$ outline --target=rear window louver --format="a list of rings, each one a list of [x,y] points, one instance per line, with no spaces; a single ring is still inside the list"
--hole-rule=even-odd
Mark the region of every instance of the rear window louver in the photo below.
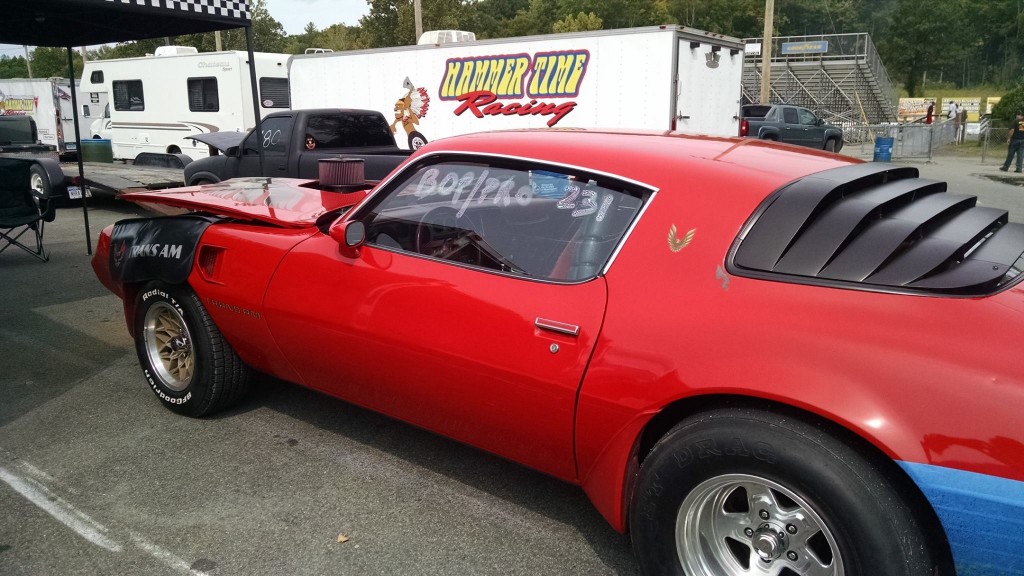
[[[1009,222],[1007,210],[977,206],[977,197],[948,193],[946,183],[920,178],[916,168],[877,163],[864,163],[827,170],[791,182],[767,198],[744,227],[733,246],[728,263],[732,274],[775,280],[874,290],[973,296],[993,293],[1019,276],[1024,262],[1024,225]]]

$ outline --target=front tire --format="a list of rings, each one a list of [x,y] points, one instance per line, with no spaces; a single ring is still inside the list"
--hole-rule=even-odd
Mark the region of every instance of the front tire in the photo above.
[[[228,407],[241,399],[248,386],[249,369],[225,340],[197,296],[188,286],[151,282],[139,294],[136,305],[135,322],[135,342],[137,354],[145,376],[151,388],[164,406],[178,413],[196,417],[203,416]]]
[[[833,138],[829,138],[825,143],[824,149],[829,152],[835,153],[837,148],[837,141]]]
[[[643,462],[631,502],[630,519],[633,546],[644,574],[699,576],[781,575],[846,576],[913,576],[937,574],[934,554],[914,515],[883,469],[843,442],[804,422],[760,410],[722,409],[689,417],[660,439]]]

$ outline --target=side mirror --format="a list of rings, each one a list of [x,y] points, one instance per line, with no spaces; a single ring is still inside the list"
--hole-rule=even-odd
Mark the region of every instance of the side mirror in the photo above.
[[[359,256],[360,247],[365,243],[365,225],[359,221],[348,221],[340,220],[332,224],[329,230],[329,234],[339,245],[341,254],[349,258],[355,258]]]
[[[241,157],[241,148],[238,146],[233,146],[225,150],[225,155],[232,157]]]
[[[816,119],[816,124],[817,126],[821,126],[825,124],[825,122],[823,119],[819,118]]]

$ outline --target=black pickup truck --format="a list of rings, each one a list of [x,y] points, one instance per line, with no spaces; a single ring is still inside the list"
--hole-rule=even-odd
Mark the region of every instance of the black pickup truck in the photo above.
[[[795,106],[778,105],[748,105],[742,107],[739,136],[747,136],[810,147],[835,152],[841,151],[843,144],[843,130],[839,127],[827,124],[809,109]]]
[[[381,180],[413,152],[398,148],[388,123],[382,114],[375,111],[351,109],[307,109],[273,113],[262,119],[262,132],[251,131],[247,134],[221,132],[188,136],[224,153],[193,161],[184,167],[186,185],[213,183],[237,177],[263,176],[318,179],[320,159],[341,156],[363,158],[366,180]],[[264,168],[260,172],[259,147],[264,151]]]

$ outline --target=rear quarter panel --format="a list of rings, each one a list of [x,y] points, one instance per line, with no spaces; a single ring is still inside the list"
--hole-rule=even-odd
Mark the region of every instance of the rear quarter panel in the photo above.
[[[729,192],[735,189],[779,186],[767,176],[725,170],[664,185],[608,273],[609,302],[605,323],[579,397],[577,424],[577,454],[581,484],[603,514],[617,527],[625,529],[623,481],[631,453],[643,428],[663,407],[682,399],[716,395],[732,395],[789,405],[832,421],[865,439],[894,460],[948,467],[1024,481],[1024,445],[1020,444],[1019,412],[1024,403],[1024,370],[1019,359],[1024,343],[1024,288],[1015,288],[993,297],[981,299],[921,297],[806,286],[729,276],[723,266],[733,239],[758,202]],[[693,229],[692,243],[674,253],[666,240],[672,225],[680,238]]]

